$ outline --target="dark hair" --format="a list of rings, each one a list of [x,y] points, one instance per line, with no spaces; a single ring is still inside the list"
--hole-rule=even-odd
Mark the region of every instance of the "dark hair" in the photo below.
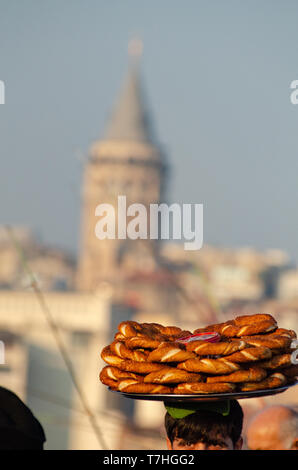
[[[234,446],[241,436],[243,421],[243,412],[241,407],[236,400],[230,400],[230,410],[229,415],[225,416],[217,412],[204,410],[199,410],[192,414],[180,419],[175,419],[167,412],[165,416],[165,427],[167,436],[173,445],[174,439],[180,439],[182,445],[189,445],[201,442],[211,445],[221,445],[227,437],[231,438]]]

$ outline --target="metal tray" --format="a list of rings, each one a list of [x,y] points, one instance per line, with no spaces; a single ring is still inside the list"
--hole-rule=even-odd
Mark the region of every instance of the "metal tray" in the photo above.
[[[132,399],[154,401],[179,402],[189,402],[208,401],[212,401],[228,399],[242,399],[262,397],[276,394],[281,393],[285,391],[292,386],[297,385],[298,381],[297,382],[279,387],[268,389],[258,390],[247,392],[220,393],[208,394],[180,394],[149,394],[129,393],[108,389],[111,391],[119,395]]]

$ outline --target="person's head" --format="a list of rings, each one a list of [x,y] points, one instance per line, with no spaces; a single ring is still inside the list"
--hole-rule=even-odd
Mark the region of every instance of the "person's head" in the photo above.
[[[279,405],[275,405],[266,408],[255,415],[249,423],[246,434],[248,448],[252,450],[298,450],[298,413],[294,410],[286,406]]]
[[[34,416],[29,408],[12,392],[0,386],[0,450],[42,450],[46,438],[42,427],[38,420]]]
[[[165,426],[167,437],[167,445],[169,450],[235,450],[240,450],[243,442],[241,437],[243,421],[243,412],[241,407],[235,399],[228,402],[228,410],[223,411],[217,403],[212,406],[209,402],[190,405],[193,406],[193,410],[184,416],[183,413],[176,412],[180,407],[176,409],[167,407],[167,412],[165,416]]]

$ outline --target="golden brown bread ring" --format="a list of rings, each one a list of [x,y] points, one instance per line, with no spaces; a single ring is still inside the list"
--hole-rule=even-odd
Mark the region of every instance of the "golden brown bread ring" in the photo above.
[[[194,334],[195,333],[210,331],[214,331],[218,333],[222,336],[230,338],[236,337],[240,337],[246,335],[248,336],[260,333],[268,333],[274,331],[277,327],[276,323],[269,320],[260,321],[255,323],[251,323],[246,325],[236,325],[235,320],[231,320],[226,322],[209,326],[205,328],[195,330]]]
[[[169,394],[173,393],[173,390],[169,387],[161,385],[152,384],[140,383],[134,383],[134,384],[122,381],[121,381],[118,386],[118,390],[127,393],[153,394]]]
[[[196,357],[194,353],[187,351],[185,347],[181,344],[172,342],[164,342],[159,345],[159,347],[151,352],[148,357],[148,362],[159,362],[163,363],[172,362],[181,362]]]
[[[190,373],[184,370],[180,370],[176,368],[172,367],[167,367],[163,366],[163,368],[157,371],[147,374],[144,379],[144,383],[160,383],[175,384],[183,382],[198,382],[202,380],[202,376],[200,374],[196,374]]]
[[[110,346],[111,351],[118,356],[122,358],[125,358],[133,360],[139,362],[144,362],[146,361],[148,356],[148,352],[145,353],[144,351],[130,349],[126,347],[126,345],[122,342],[118,341],[114,341]]]
[[[291,354],[289,353],[285,353],[287,354],[281,354],[274,356],[270,359],[267,361],[261,361],[258,365],[263,368],[268,369],[274,369],[286,367],[292,365],[291,358]]]
[[[175,336],[180,335],[182,331],[181,328],[174,326],[164,326],[160,324],[156,323],[142,323],[141,325],[143,333],[144,332],[149,331],[154,331],[155,329],[160,333],[167,336]]]
[[[269,389],[279,387],[285,384],[286,384],[287,380],[285,376],[283,374],[279,373],[276,372],[263,380],[259,382],[253,382],[243,383],[240,387],[241,391],[252,391],[265,389]]]
[[[297,335],[295,331],[293,330],[282,328],[277,328],[272,334],[271,332],[271,336],[276,335],[278,335],[286,337],[293,339],[296,339],[297,337]]]
[[[129,359],[124,359],[117,367],[123,371],[132,372],[143,375],[148,374],[154,371],[157,371],[164,367],[164,365],[160,363],[140,362],[133,361]]]
[[[234,322],[228,322],[219,328],[219,332],[222,336],[229,337],[237,337],[248,336],[257,334],[262,333],[267,333],[272,331],[277,328],[276,324],[269,321],[261,321],[255,323],[241,326],[237,326]]]
[[[107,376],[106,375],[101,373],[99,376],[101,383],[109,387],[113,390],[118,390],[119,381],[111,379]]]
[[[114,336],[114,340],[125,341],[126,337],[119,332],[116,332]]]
[[[206,358],[201,359],[191,359],[181,363],[177,365],[177,368],[186,370],[190,372],[195,372],[220,375],[223,374],[227,374],[235,371],[240,369],[240,366],[237,364],[227,360],[224,358],[214,359]]]
[[[271,349],[272,350],[276,350],[285,349],[289,347],[291,343],[292,339],[286,336],[270,334],[262,335],[258,335],[252,336],[243,336],[242,339],[247,343],[251,345],[258,346],[263,346]]]
[[[108,364],[114,366],[119,366],[123,361],[124,363],[124,359],[116,355],[111,351],[110,346],[105,346],[101,352],[101,358]]]
[[[128,378],[135,379],[141,382],[144,380],[144,376],[135,373],[124,371],[116,367],[112,366],[105,366],[102,370],[100,374],[103,377],[107,377],[107,378],[115,381],[119,381],[121,379]]]
[[[140,383],[137,379],[129,378],[123,378],[125,379],[121,379],[118,383],[118,390],[120,391],[124,391],[127,387],[132,385],[136,385]]]
[[[273,323],[271,324],[276,324],[276,321],[272,315],[268,314],[253,314],[251,315],[244,315],[236,317],[234,320],[236,326],[242,326],[252,324],[259,322],[267,321]]]
[[[135,336],[133,337],[127,338],[125,342],[126,347],[130,349],[137,349],[141,348],[146,349],[156,349],[165,340],[157,339],[153,339],[147,336]]]
[[[198,394],[219,393],[226,393],[233,392],[236,388],[235,384],[229,383],[182,383],[174,388],[174,394]]]
[[[122,321],[118,326],[118,331],[125,337],[136,336],[140,330],[140,326],[137,322],[131,321]]]
[[[228,355],[240,350],[244,349],[247,345],[246,345],[245,341],[239,340],[235,340],[228,342],[221,342],[211,343],[206,341],[202,341],[198,340],[199,341],[193,341],[186,344],[186,348],[188,351],[192,351],[196,353],[196,354],[200,356],[211,355]]]
[[[263,369],[259,367],[251,367],[247,369],[241,369],[230,374],[226,375],[219,376],[207,377],[206,382],[209,383],[230,382],[234,383],[245,382],[257,382],[264,379],[267,375],[267,372]]]
[[[139,336],[148,336],[151,338],[159,338],[161,339],[166,337],[166,335],[163,335],[157,327],[158,324],[150,323],[146,323],[140,324],[134,321],[123,321],[118,325],[118,329],[121,334],[126,337]]]
[[[251,362],[256,361],[267,359],[269,359],[272,357],[272,353],[270,349],[262,346],[253,346],[234,353],[228,356],[226,356],[226,359],[232,362],[241,363]]]
[[[241,337],[245,335],[250,336],[248,335],[253,335],[261,333],[268,333],[274,331],[277,327],[276,323],[272,323],[271,321],[262,321],[254,323],[247,325],[246,325],[239,327],[239,330],[236,335],[237,337]]]
[[[233,321],[234,320],[230,321],[229,321],[221,323],[208,325],[209,326],[199,328],[195,330],[194,330],[193,334],[196,334],[208,332],[215,332],[220,333],[221,330],[224,326],[229,325],[235,325]],[[237,329],[236,331],[238,331]]]
[[[181,330],[178,334],[174,334],[169,336],[170,341],[177,341],[182,338],[187,337],[192,335],[192,332],[191,332],[187,330]]]
[[[282,369],[282,374],[283,374],[288,378],[293,378],[298,377],[298,364],[293,364],[293,365],[283,368]]]

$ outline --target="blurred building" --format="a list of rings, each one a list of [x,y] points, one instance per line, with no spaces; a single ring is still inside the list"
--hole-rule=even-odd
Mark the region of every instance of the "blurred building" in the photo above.
[[[282,274],[282,275],[279,280],[278,291],[278,297],[282,300],[298,300],[298,270],[289,270]]]

